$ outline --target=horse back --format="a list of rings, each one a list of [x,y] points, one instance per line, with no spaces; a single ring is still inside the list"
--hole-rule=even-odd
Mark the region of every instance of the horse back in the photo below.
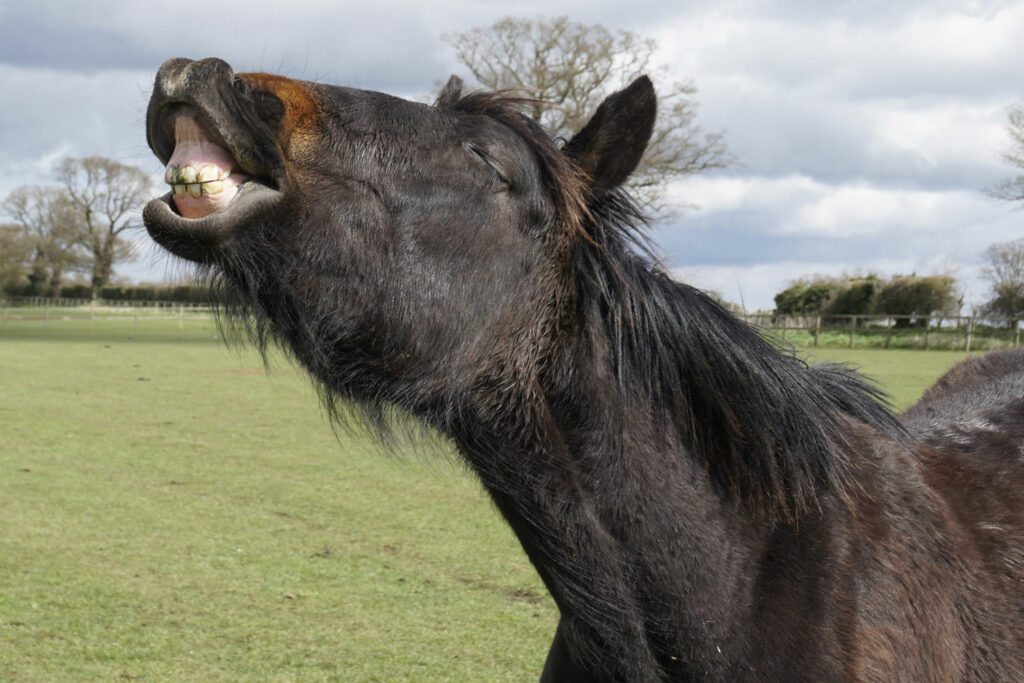
[[[954,366],[927,391],[919,402],[902,415],[902,420],[912,433],[927,440],[934,440],[937,435],[954,436],[961,442],[968,434],[979,431],[991,431],[994,426],[1008,428],[1014,433],[1024,428],[1021,412],[1024,401],[1024,348],[1010,351],[998,351],[979,357],[968,357]]]
[[[952,512],[963,522],[982,536],[993,534],[1009,535],[1017,540],[1016,573],[1024,573],[1024,419],[1024,349],[991,353],[982,357],[970,357],[957,364],[926,392],[920,401],[900,417],[920,446],[917,450],[922,464],[922,473],[932,487],[949,502]]]
[[[923,482],[936,495],[948,523],[943,535],[955,545],[955,556],[946,559],[959,566],[964,585],[944,589],[975,603],[959,609],[974,613],[974,625],[993,636],[987,645],[976,643],[969,667],[976,675],[986,671],[995,680],[1005,679],[1007,670],[989,669],[998,660],[989,649],[996,643],[1010,670],[1024,676],[1024,660],[1024,582],[1024,349],[967,358],[948,371],[901,419],[911,435]]]

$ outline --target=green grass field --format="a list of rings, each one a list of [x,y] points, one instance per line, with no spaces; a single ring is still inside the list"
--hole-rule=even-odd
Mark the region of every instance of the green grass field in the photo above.
[[[89,325],[87,321],[6,322],[0,337],[0,680],[391,681],[535,681],[556,621],[556,610],[514,539],[476,484],[440,445],[424,445],[395,458],[359,431],[334,435],[304,377],[281,357],[272,357],[269,373],[252,349],[227,349],[211,321],[120,321]],[[901,409],[910,403],[963,353],[820,349],[817,359],[851,361],[879,380]]]

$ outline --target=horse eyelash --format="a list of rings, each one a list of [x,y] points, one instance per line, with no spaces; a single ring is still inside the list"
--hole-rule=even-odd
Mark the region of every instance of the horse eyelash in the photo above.
[[[507,176],[503,173],[493,159],[487,152],[470,142],[464,142],[463,147],[484,162],[494,173],[503,184],[511,186],[511,183]]]

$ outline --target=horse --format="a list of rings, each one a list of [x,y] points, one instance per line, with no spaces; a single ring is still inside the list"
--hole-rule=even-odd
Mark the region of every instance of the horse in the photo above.
[[[160,66],[147,112],[147,143],[166,167],[170,191],[144,207],[144,223],[155,242],[198,267],[223,294],[225,319],[248,320],[258,343],[282,345],[307,371],[328,406],[359,405],[367,422],[385,433],[394,415],[410,416],[451,440],[513,530],[557,605],[560,615],[541,681],[1021,681],[1024,673],[1024,354],[1001,352],[957,365],[908,412],[896,418],[875,386],[846,365],[811,365],[695,288],[672,279],[656,261],[641,212],[621,187],[640,161],[652,133],[658,100],[646,76],[605,98],[585,126],[567,141],[555,141],[521,112],[525,99],[512,92],[467,92],[454,76],[431,105],[407,101],[381,93],[234,70],[221,59],[178,59]]]

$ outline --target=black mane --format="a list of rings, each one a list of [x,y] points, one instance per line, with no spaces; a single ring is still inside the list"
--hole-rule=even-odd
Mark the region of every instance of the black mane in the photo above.
[[[867,424],[895,439],[902,439],[903,431],[880,391],[852,368],[833,364],[810,367],[793,352],[759,329],[740,320],[704,292],[672,279],[651,257],[641,215],[625,195],[618,192],[598,199],[591,209],[593,242],[581,242],[577,260],[580,286],[591,310],[598,311],[616,351],[616,368],[622,387],[639,387],[677,428],[680,439],[693,455],[702,458],[717,485],[750,508],[763,510],[769,517],[792,517],[814,507],[817,494],[827,488],[842,494],[846,486],[846,435],[850,418]]]

